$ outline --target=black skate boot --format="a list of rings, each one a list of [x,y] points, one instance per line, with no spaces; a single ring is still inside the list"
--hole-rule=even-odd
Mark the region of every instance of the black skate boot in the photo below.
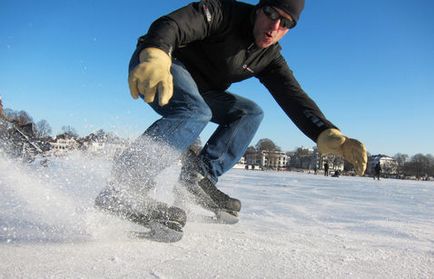
[[[188,150],[187,153],[183,159],[183,165],[179,179],[180,183],[193,197],[196,202],[204,208],[214,212],[218,220],[225,223],[234,223],[238,222],[238,213],[241,208],[241,202],[237,199],[231,197],[218,189],[214,183],[208,178],[204,176],[199,172],[198,159],[192,150]]]
[[[150,229],[150,232],[142,236],[156,241],[171,242],[181,240],[183,233],[182,228],[185,226],[187,217],[185,212],[181,209],[149,198],[134,197],[109,186],[97,196],[95,203],[95,207],[100,210],[146,227]]]

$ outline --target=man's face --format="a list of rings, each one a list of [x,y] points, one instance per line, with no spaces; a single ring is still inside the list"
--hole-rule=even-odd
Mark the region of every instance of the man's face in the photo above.
[[[284,18],[292,21],[290,15],[286,13],[282,10],[274,7],[260,7],[256,12],[256,19],[254,24],[253,33],[255,40],[256,45],[260,48],[266,48],[278,42],[290,29],[281,25],[284,23],[281,23]],[[270,13],[274,13],[272,17]],[[278,15],[274,14],[278,12]]]

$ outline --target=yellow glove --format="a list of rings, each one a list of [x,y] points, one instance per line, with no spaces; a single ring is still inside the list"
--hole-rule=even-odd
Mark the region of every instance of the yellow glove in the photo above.
[[[144,96],[145,102],[150,103],[154,101],[157,90],[159,90],[159,102],[160,106],[166,105],[173,95],[173,79],[170,70],[172,62],[170,56],[163,51],[157,48],[146,48],[141,51],[139,59],[140,59],[140,64],[135,67],[129,74],[128,80],[131,96],[136,100],[140,95]]]
[[[343,135],[338,129],[331,128],[322,132],[317,139],[317,143],[318,149],[321,154],[332,154],[340,156],[353,165],[355,170],[356,174],[363,175],[366,169],[367,163],[367,154],[365,146],[362,143],[355,139],[349,138]]]

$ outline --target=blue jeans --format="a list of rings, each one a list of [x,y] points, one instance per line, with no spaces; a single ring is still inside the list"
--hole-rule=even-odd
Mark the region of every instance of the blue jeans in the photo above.
[[[247,99],[225,91],[216,91],[200,92],[191,75],[180,61],[174,59],[171,69],[174,86],[174,93],[168,104],[164,106],[159,106],[157,97],[154,102],[149,104],[162,117],[151,125],[141,137],[150,138],[156,141],[165,144],[171,148],[183,153],[199,136],[202,131],[210,121],[219,125],[215,131],[204,146],[200,154],[202,173],[216,183],[221,175],[233,167],[243,155],[254,136],[263,118],[263,110],[253,102]],[[130,63],[130,69],[138,64],[136,53]],[[161,164],[157,164],[155,168],[165,168]],[[163,169],[156,169],[151,173],[158,173]],[[150,152],[143,152],[144,156],[149,156]],[[142,158],[147,161],[152,158]],[[158,161],[162,158],[153,158]],[[170,159],[174,161],[175,157]]]

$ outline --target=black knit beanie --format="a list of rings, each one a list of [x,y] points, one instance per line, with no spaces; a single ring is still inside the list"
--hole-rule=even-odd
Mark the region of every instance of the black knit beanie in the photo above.
[[[304,7],[304,0],[260,0],[260,1],[257,6],[259,8],[265,6],[273,6],[282,10],[289,14],[293,19],[295,21],[295,25],[297,23],[300,17],[300,15]]]

